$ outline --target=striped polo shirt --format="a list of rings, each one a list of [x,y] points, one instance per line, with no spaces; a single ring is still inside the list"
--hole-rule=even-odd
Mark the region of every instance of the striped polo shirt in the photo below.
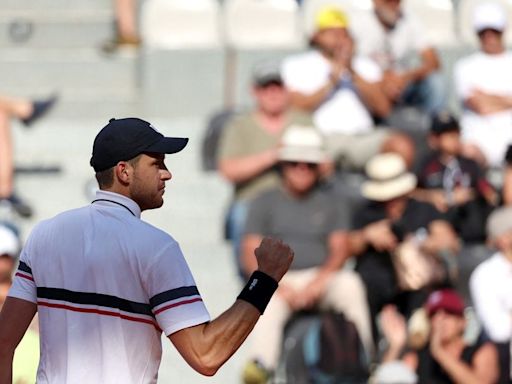
[[[171,236],[140,219],[140,209],[134,201],[121,195],[99,190],[93,204],[65,212],[36,226],[29,237],[21,254],[20,261],[9,296],[37,303],[41,336],[41,357],[37,378],[37,383],[155,383],[162,353],[161,336],[162,330],[167,336],[179,330],[209,321],[209,316],[178,244]]]

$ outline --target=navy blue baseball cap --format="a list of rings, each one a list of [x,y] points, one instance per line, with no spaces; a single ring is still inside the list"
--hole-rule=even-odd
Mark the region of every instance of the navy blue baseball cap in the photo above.
[[[134,158],[143,153],[159,153],[172,154],[180,151],[188,144],[188,138],[165,137],[159,132],[148,122],[138,118],[128,118],[116,119],[112,118],[109,122],[98,134],[94,141],[92,155],[90,160],[90,164],[96,172],[101,172],[116,165],[120,161],[126,161]]]
[[[460,131],[459,123],[455,116],[450,113],[445,111],[435,114],[432,118],[430,130],[432,134],[438,135],[449,132]]]

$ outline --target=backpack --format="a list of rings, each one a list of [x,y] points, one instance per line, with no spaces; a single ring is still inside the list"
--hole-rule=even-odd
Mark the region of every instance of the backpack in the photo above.
[[[287,364],[288,378],[303,376],[300,380],[294,380],[293,382],[320,384],[361,384],[367,382],[369,375],[369,361],[355,325],[341,313],[326,312],[313,319],[290,355],[295,357],[296,361],[300,360],[300,365],[303,365],[302,374],[297,373],[299,363],[295,362],[295,372],[291,372],[292,364]]]

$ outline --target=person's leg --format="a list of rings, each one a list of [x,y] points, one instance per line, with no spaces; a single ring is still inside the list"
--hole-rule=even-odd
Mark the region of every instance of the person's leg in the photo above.
[[[378,345],[380,337],[377,321],[378,316],[384,305],[392,303],[397,294],[398,290],[394,269],[389,255],[383,254],[371,254],[358,259],[356,266],[356,270],[363,282],[365,287],[370,314],[370,318],[374,343]]]
[[[369,357],[373,355],[374,347],[370,322],[370,316],[365,287],[361,279],[358,274],[352,271],[340,271],[334,275],[329,283],[327,291],[320,304],[320,308],[327,308],[332,309],[337,312],[342,312],[351,321],[355,324]]]
[[[136,8],[136,0],[115,0],[115,5],[116,21],[118,37],[119,43],[124,41],[128,42],[132,41],[134,42],[139,40],[137,25]]]
[[[445,83],[442,74],[438,72],[434,72],[422,80],[409,85],[404,92],[401,99],[400,104],[417,107],[427,114],[431,115],[439,112],[446,108],[446,94]]]
[[[18,98],[10,97],[4,95],[0,95],[0,108],[4,111],[9,115],[16,118],[22,119],[27,117],[31,114],[33,110],[33,106],[31,101],[27,99]]]
[[[11,133],[11,128],[9,120],[9,114],[2,108],[0,108],[0,199],[4,199],[10,197],[13,192],[13,147]]]
[[[28,126],[46,114],[54,105],[58,98],[59,97],[55,94],[44,99],[38,100],[33,100],[21,98],[16,98],[3,95],[0,95],[0,108],[2,109],[11,117],[19,119],[24,125]]]
[[[237,271],[241,277],[245,280],[246,276],[243,275],[240,258],[241,256],[241,244],[246,220],[249,208],[249,203],[245,201],[234,200],[231,205],[228,212],[227,223],[227,236],[232,242],[233,255]]]

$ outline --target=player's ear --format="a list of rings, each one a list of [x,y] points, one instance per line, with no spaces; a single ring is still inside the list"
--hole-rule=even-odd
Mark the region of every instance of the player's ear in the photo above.
[[[123,184],[128,184],[130,181],[132,173],[132,168],[128,162],[124,161],[119,161],[114,168],[114,174],[115,178],[121,182]]]

